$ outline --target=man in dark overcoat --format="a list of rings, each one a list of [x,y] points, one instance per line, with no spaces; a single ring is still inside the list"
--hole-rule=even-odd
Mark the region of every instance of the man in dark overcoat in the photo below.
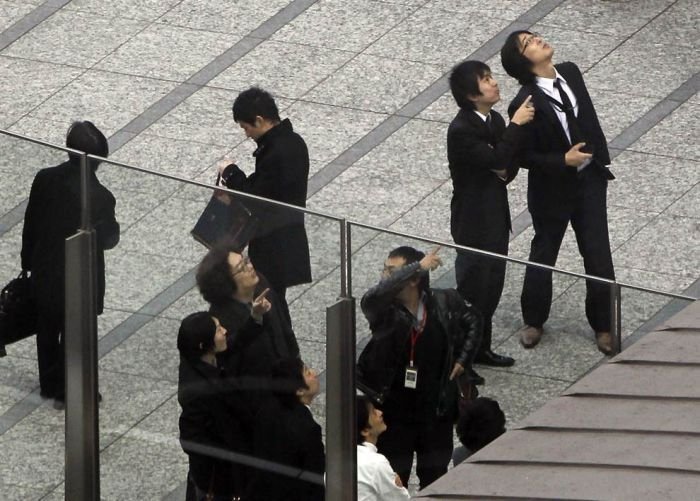
[[[453,184],[453,195],[451,205],[451,231],[455,243],[507,256],[511,221],[506,185],[514,179],[518,171],[516,157],[522,138],[522,125],[533,119],[534,109],[529,104],[529,99],[520,106],[507,128],[501,115],[491,108],[500,100],[499,87],[487,65],[479,61],[465,61],[455,66],[450,76],[450,89],[460,110],[449,126],[447,136],[447,149],[450,172]],[[504,285],[506,265],[505,261],[459,251],[455,263],[457,291],[481,312],[484,324],[483,337],[475,361],[486,365],[507,367],[514,364],[513,358],[492,352],[492,318],[498,305]]]
[[[33,181],[24,220],[21,256],[22,269],[31,271],[31,277],[37,303],[38,329],[36,341],[41,395],[46,398],[55,398],[59,407],[65,399],[64,346],[65,272],[65,239],[78,231],[81,223],[81,201],[80,160],[78,156],[69,153],[69,160],[57,166],[40,170]],[[120,228],[115,216],[115,199],[111,192],[101,184],[96,175],[99,162],[91,160],[89,178],[89,188],[91,196],[91,222],[96,231],[96,260],[97,272],[96,311],[98,315],[103,312],[105,288],[105,274],[104,251],[115,247],[119,241]],[[108,156],[108,143],[104,135],[90,121],[74,122],[67,134],[66,147],[103,157]]]
[[[222,181],[227,188],[302,207],[306,206],[309,160],[308,149],[302,137],[294,131],[289,119],[280,120],[278,109],[272,96],[264,90],[253,87],[239,94],[233,105],[233,119],[258,146],[253,155],[255,159],[255,171],[248,176],[235,164],[228,164],[221,172]],[[291,286],[311,282],[309,247],[302,213],[260,202],[242,201],[259,220],[259,226],[249,245],[249,255],[255,267],[266,277],[276,294],[285,313],[289,317],[286,299],[286,289]]]
[[[512,115],[529,95],[538,112],[533,121],[525,127],[521,166],[528,169],[528,207],[532,217],[535,234],[531,244],[530,261],[554,266],[567,226],[571,222],[587,274],[610,279],[615,278],[609,239],[607,216],[607,185],[614,177],[607,167],[611,163],[606,140],[580,70],[573,62],[553,64],[554,49],[538,34],[527,31],[517,31],[510,34],[501,50],[502,65],[509,75],[517,79],[522,86],[508,109]],[[552,297],[552,272],[527,267],[521,298],[522,313],[525,325],[520,332],[521,344],[526,348],[533,348],[539,341],[550,312]],[[613,341],[610,331],[610,290],[606,284],[586,282],[586,316],[595,334],[598,349],[605,354],[613,353]]]

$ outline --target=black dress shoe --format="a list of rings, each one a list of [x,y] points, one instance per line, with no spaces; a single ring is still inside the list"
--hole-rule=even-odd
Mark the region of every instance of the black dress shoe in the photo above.
[[[484,385],[485,383],[485,379],[477,373],[475,372],[473,368],[469,368],[468,370],[467,368],[468,377],[469,381],[473,384],[478,386],[480,385]]]
[[[512,357],[501,355],[495,353],[489,349],[484,351],[476,356],[475,361],[476,363],[484,365],[502,367],[508,367],[513,365],[515,361]]]

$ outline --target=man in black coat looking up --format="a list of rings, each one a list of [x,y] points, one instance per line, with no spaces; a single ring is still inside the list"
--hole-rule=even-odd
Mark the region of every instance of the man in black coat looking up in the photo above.
[[[525,127],[521,166],[528,169],[528,207],[532,217],[535,234],[531,244],[530,261],[554,266],[567,226],[571,223],[587,274],[610,279],[615,278],[608,231],[606,197],[608,181],[615,178],[606,167],[611,163],[606,140],[580,70],[574,63],[569,62],[553,65],[554,49],[538,34],[525,31],[517,31],[510,34],[501,50],[502,65],[509,75],[517,79],[522,87],[508,108],[511,115],[529,95],[538,112],[534,120]],[[521,344],[526,348],[533,348],[539,341],[550,312],[552,297],[552,272],[547,270],[527,268],[521,298],[521,306],[525,325],[520,332]],[[608,285],[586,282],[586,314],[590,325],[595,333],[598,349],[609,356],[613,351],[613,341],[610,331],[610,291]]]
[[[280,120],[278,109],[272,96],[262,89],[254,87],[239,94],[233,105],[233,119],[258,146],[253,155],[255,159],[255,171],[248,176],[236,165],[225,159],[221,164],[221,180],[227,188],[301,207],[306,205],[309,159],[307,146],[301,136],[295,132],[289,119]],[[254,215],[259,218],[259,226],[249,245],[249,255],[254,265],[268,280],[280,302],[280,306],[290,319],[285,295],[287,287],[310,282],[311,276],[309,249],[303,213],[259,202],[244,201]]]
[[[54,398],[56,408],[62,408],[65,397],[64,311],[65,307],[65,239],[77,233],[81,222],[81,204],[80,157],[69,153],[69,160],[57,166],[44,169],[38,172],[33,182],[25,214],[22,240],[21,261],[23,270],[30,270],[37,303],[38,328],[36,341],[41,395],[46,398]],[[101,184],[96,175],[99,162],[90,160],[89,187],[91,198],[91,222],[96,232],[96,264],[97,268],[96,313],[102,314],[105,290],[105,274],[104,251],[115,247],[119,241],[120,227],[115,218],[115,199],[111,192]],[[67,133],[66,147],[106,158],[109,151],[107,140],[94,124],[88,121],[73,123]]]
[[[514,179],[518,171],[516,157],[523,135],[520,126],[531,121],[535,113],[528,97],[517,111],[507,128],[501,114],[491,109],[500,99],[499,87],[487,65],[479,61],[465,61],[455,66],[450,76],[450,89],[460,110],[449,126],[447,136],[448,161],[453,185],[453,195],[451,205],[451,231],[455,243],[507,256],[511,221],[506,185]],[[511,366],[514,362],[513,358],[492,352],[492,318],[498,305],[504,285],[506,261],[459,251],[455,263],[457,289],[464,299],[470,302],[481,312],[484,323],[483,337],[475,362],[493,366]]]

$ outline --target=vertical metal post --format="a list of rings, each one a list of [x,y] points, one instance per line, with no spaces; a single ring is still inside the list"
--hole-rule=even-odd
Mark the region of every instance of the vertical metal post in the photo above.
[[[95,231],[91,229],[90,214],[89,171],[87,159],[83,154],[81,158],[81,231],[65,240],[65,335],[66,377],[65,456],[65,500],[91,500],[100,499],[99,479],[99,430],[98,411],[97,322],[95,298],[96,284],[96,240]]]
[[[352,296],[352,275],[351,246],[351,224],[346,220],[344,219],[340,221],[340,244],[341,278],[341,288],[340,297],[347,298]]]
[[[353,298],[340,298],[338,302],[327,309],[326,321],[327,329],[326,407],[326,501],[355,501],[357,497],[357,469],[355,427],[356,414],[355,403],[355,348],[356,344],[355,323],[355,302]]]
[[[92,229],[90,217],[90,191],[89,186],[90,176],[89,161],[86,155],[82,154],[80,163],[81,171],[81,228],[83,230],[88,230]]]
[[[610,285],[610,300],[611,322],[611,335],[614,341],[614,345],[613,348],[614,354],[619,354],[622,350],[622,330],[621,307],[621,286],[616,282]]]

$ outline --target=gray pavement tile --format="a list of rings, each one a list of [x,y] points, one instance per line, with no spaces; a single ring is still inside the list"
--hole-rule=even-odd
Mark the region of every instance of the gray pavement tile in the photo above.
[[[343,173],[337,178],[314,195],[308,201],[308,208],[345,215],[349,218],[381,226],[390,224],[414,206],[416,200],[422,199],[442,184],[439,180],[425,179],[421,185],[407,185],[399,192],[394,189],[397,182],[396,173],[379,171],[373,162],[368,162],[363,160]],[[364,200],[363,205],[356,202],[360,199]],[[372,193],[371,198],[366,197],[367,193]]]
[[[116,207],[116,218],[119,223],[122,234],[126,233],[132,225],[140,220],[171,195],[168,193],[146,193],[118,188],[115,188],[107,184],[115,197],[117,202]]]
[[[689,102],[697,104],[700,104],[700,92],[696,92],[689,100]]]
[[[122,236],[119,248],[125,252],[138,252],[143,251],[194,265],[203,257],[205,249],[191,237],[190,233],[208,202],[207,198],[202,198],[198,201],[188,200],[174,197],[167,200],[128,229]]]
[[[14,356],[12,348],[14,345],[8,346],[9,355],[0,359],[0,366],[2,366],[0,373],[0,415],[4,414],[11,407],[31,393],[38,385],[38,368],[34,361]]]
[[[17,487],[47,492],[63,481],[64,469],[64,453],[65,433],[63,423],[64,412],[52,409],[51,401],[47,400],[44,404],[0,437],[0,446],[2,447],[4,460],[0,464],[0,478],[6,479]]]
[[[165,380],[176,384],[178,376],[179,355],[176,346],[177,331],[180,322],[168,319],[156,318],[141,328],[100,360],[99,365],[101,371],[109,371],[147,378],[159,380],[158,385],[165,387]]]
[[[162,441],[159,435],[133,432],[126,438],[120,439],[103,452],[100,457],[101,469],[101,496],[106,499],[122,500],[147,499],[159,499],[171,491],[186,479],[188,468],[187,458],[175,440]]]
[[[624,130],[642,117],[656,104],[657,100],[653,98],[628,95],[611,91],[591,88],[589,91],[603,130],[608,141],[612,140]]]
[[[107,370],[101,370],[99,376],[100,393],[104,396],[100,406],[100,443],[102,449],[128,432],[134,425],[143,423],[144,418],[149,419],[155,411],[178,391],[176,383],[161,381],[154,381],[148,378],[126,374],[122,372],[114,372]],[[172,417],[176,427],[179,414]]]
[[[27,59],[66,64],[87,68],[92,66],[109,54],[145,27],[146,23],[130,19],[110,18],[79,12],[59,11],[8,47],[1,53]],[[81,26],[81,30],[75,30],[74,26]]]
[[[95,123],[103,132],[108,137],[128,123],[176,86],[173,82],[143,78],[93,70],[89,70],[55,94],[30,113],[32,117],[49,120],[53,122],[70,124],[74,120],[87,119]]]
[[[238,0],[223,2],[219,0],[185,0],[180,2],[159,20],[170,25],[179,26],[193,29],[244,35],[255,29],[262,23],[289,4],[291,0],[257,0],[253,2]]]
[[[615,255],[615,260],[619,265],[643,270],[656,271],[661,273],[689,277],[696,277],[699,266],[697,249],[700,248],[700,227],[697,219],[663,214],[644,228],[618,250]]]
[[[90,13],[108,17],[114,17],[132,19],[136,19],[146,21],[154,21],[167,12],[173,7],[178,4],[181,0],[121,0],[118,2],[107,2],[100,0],[73,0],[62,9],[66,11],[77,11]]]
[[[12,132],[18,134],[57,145],[65,145],[66,133],[71,124],[71,121],[57,122],[42,118],[37,118],[27,115],[12,124],[7,130]],[[58,150],[52,150],[48,147],[34,145],[35,149],[45,148],[46,152],[43,156],[49,155],[55,159],[48,162],[45,166],[56,165],[65,161],[65,153]],[[101,129],[101,125],[99,122],[95,124]],[[48,153],[51,151],[55,152],[52,154]]]
[[[700,219],[700,185],[697,184],[689,189],[686,193],[667,209],[667,213],[682,216]]]
[[[152,436],[160,435],[162,440],[171,443],[174,441],[179,444],[179,417],[181,412],[181,408],[178,403],[176,385],[172,385],[170,397],[163,401],[159,402],[155,409],[142,419],[138,421],[132,430],[130,430],[129,436],[135,436],[140,433],[146,433]],[[163,387],[163,391],[167,388]]]
[[[32,182],[32,172],[26,172],[6,171],[0,170],[0,174],[2,177],[4,186],[3,187],[3,195],[0,199],[0,214],[5,214],[20,204],[28,197]]]
[[[230,66],[209,83],[213,86],[236,90],[243,90],[253,85],[259,86],[269,91],[276,96],[284,96],[290,98],[299,98],[325,79],[355,55],[351,52],[334,50],[321,47],[278,42],[270,40],[264,42]]]
[[[449,90],[440,97],[418,114],[416,118],[428,120],[439,121],[447,123],[451,122],[459,110]]]
[[[452,196],[452,181],[445,181],[442,185],[421,200],[415,200],[415,205],[398,219],[390,226],[391,230],[417,235],[429,235],[433,238],[448,242],[453,242],[450,230],[450,204]],[[444,249],[440,254],[444,262],[451,262],[450,257],[454,255],[451,249]]]
[[[639,0],[632,2],[585,0],[570,0],[565,2],[546,16],[541,22],[546,25],[559,26],[566,28],[574,26],[579,27],[585,27],[586,31],[617,36],[631,35],[668,7],[675,0]]]
[[[118,150],[112,158],[118,161],[142,168],[149,169],[171,175],[192,179],[202,172],[209,171],[216,161],[227,151],[226,147],[183,140],[170,139],[143,133]],[[153,175],[130,170],[111,165],[101,167],[100,176],[107,185],[137,191],[149,191],[153,186],[169,191],[173,191],[181,188],[181,183],[166,179],[159,178]]]
[[[40,500],[50,499],[44,496],[51,491],[47,489],[34,489],[29,480],[28,485],[16,485],[10,480],[2,480],[0,483],[0,489],[2,489],[3,495],[3,499],[6,501],[16,501]]]
[[[106,253],[106,286],[105,307],[130,311],[136,311],[160,292],[178,279],[192,267],[192,263],[185,262],[169,257],[158,256],[141,252],[124,252],[117,248]]]
[[[698,8],[697,3],[692,0],[678,0],[660,15],[645,26],[638,34],[638,39],[645,42],[649,45],[653,46],[657,44],[682,45],[697,49],[698,25]]]
[[[307,100],[383,113],[393,113],[407,103],[422,90],[442,75],[442,71],[437,66],[420,63],[397,60],[362,54],[358,56],[303,97]]]
[[[361,51],[384,34],[393,26],[409,15],[416,7],[408,5],[393,4],[368,0],[320,0],[302,14],[279,30],[272,38],[276,40],[327,47],[343,50]]]
[[[320,161],[330,161],[343,151],[350,147],[385,119],[386,115],[375,113],[301,101],[297,101],[288,108],[285,113],[292,123],[294,128],[306,140],[310,157]]]
[[[611,167],[617,179],[608,184],[608,204],[616,206],[622,206],[650,212],[661,212],[671,205],[687,191],[690,186],[700,182],[700,163],[688,160],[682,160],[648,154],[627,151],[617,157]],[[618,209],[610,207],[609,213],[613,213]]]
[[[171,319],[179,321],[189,314],[199,311],[205,311],[209,309],[209,305],[201,296],[197,288],[193,286],[193,288],[176,301],[161,313],[159,317]]]
[[[290,313],[297,341],[312,341],[318,343],[326,343],[326,308],[332,305],[337,301],[340,291],[339,270],[316,282],[299,297],[290,304]],[[325,369],[325,362],[322,367],[316,367],[321,370]]]
[[[53,94],[81,74],[83,70],[72,67],[0,56],[0,73],[4,76],[0,81],[0,126],[4,128],[9,126],[36,107]],[[16,90],[22,88],[22,93]]]
[[[646,208],[625,207],[613,206],[609,205],[608,210],[608,224],[611,247],[614,256],[616,249],[625,244],[625,242],[653,220],[658,214],[650,211]]]
[[[422,62],[427,64],[438,65],[445,70],[471,53],[505,27],[507,21],[481,13],[478,30],[465,30],[465,27],[474,22],[474,13],[449,11],[433,7],[431,3],[415,12],[366,49],[365,53],[391,58]]]
[[[608,55],[587,73],[585,78],[589,88],[596,88],[620,92],[626,94],[662,98],[691,77],[697,70],[697,50],[686,46],[657,44],[651,47],[634,36]]]
[[[155,78],[184,81],[240,40],[238,36],[182,28],[159,24],[153,24],[131,39],[99,63],[98,69]]]
[[[246,138],[232,119],[232,104],[238,93],[234,91],[204,87],[192,95],[147,129],[145,133],[177,140],[187,139],[196,142],[230,147],[239,143]]]
[[[692,103],[685,103],[680,106],[670,115],[665,118],[637,141],[631,145],[629,149],[685,159],[700,160],[700,147],[697,143],[697,139],[700,135],[700,128],[697,123],[697,114],[700,110],[700,106]]]
[[[535,348],[526,350],[520,344],[519,336],[513,335],[504,342],[498,346],[498,352],[510,353],[516,360],[516,364],[512,367],[503,370],[520,374],[574,382],[582,376],[594,365],[600,361],[603,356],[597,349],[593,337],[593,333],[588,326],[584,316],[575,315],[574,319],[562,318],[563,314],[572,314],[569,309],[562,309],[561,299],[554,303],[552,316],[545,325],[545,331],[540,342]],[[582,303],[577,296],[578,304]]]
[[[555,380],[513,373],[481,367],[479,372],[486,380],[486,384],[479,388],[480,395],[492,398],[498,401],[506,416],[507,427],[511,427],[552,398],[558,396],[568,387],[569,383]]]
[[[21,19],[35,8],[35,6],[28,2],[12,1],[0,1],[0,32],[8,28]]]
[[[98,338],[102,338],[112,330],[124,321],[130,316],[130,312],[106,308],[102,314],[98,318]]]
[[[529,9],[539,2],[536,0],[498,0],[490,3],[488,8],[489,14],[503,19],[512,20],[516,19]],[[436,7],[458,13],[466,13],[470,15],[472,20],[477,19],[484,14],[484,6],[477,3],[467,2],[460,0],[432,0],[430,5]]]

